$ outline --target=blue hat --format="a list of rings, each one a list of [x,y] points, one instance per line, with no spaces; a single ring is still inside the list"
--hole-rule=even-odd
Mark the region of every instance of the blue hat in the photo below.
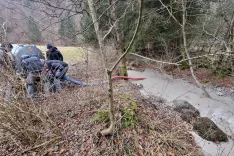
[[[47,44],[47,49],[53,48],[54,47],[50,44]]]

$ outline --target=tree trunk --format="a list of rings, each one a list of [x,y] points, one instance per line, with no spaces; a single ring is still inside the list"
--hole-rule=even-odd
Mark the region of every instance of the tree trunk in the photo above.
[[[116,11],[116,7],[117,3],[111,4],[113,3],[112,0],[109,0],[110,5],[112,5],[111,9],[110,13],[111,12],[112,19],[116,22],[114,27],[117,40],[117,49],[120,54],[123,55],[125,51],[124,44],[124,36],[122,32],[120,31],[121,29],[120,23],[120,19],[117,18]],[[128,76],[126,64],[126,57],[122,57],[124,58],[120,61],[122,62],[120,75],[123,76]]]
[[[105,129],[102,132],[101,130],[101,134],[105,136],[105,135],[109,135],[109,134],[113,133],[113,132],[115,128],[115,110],[113,98],[113,93],[112,78],[112,71],[107,70],[109,71],[107,71],[108,79],[108,89],[109,105],[109,112],[110,124],[109,128]]]
[[[108,88],[109,100],[109,110],[110,124],[109,128],[102,131],[101,132],[102,135],[106,135],[110,134],[114,131],[115,123],[115,113],[113,97],[112,77],[112,71],[110,71],[106,69],[107,74],[108,78],[108,82],[109,86]],[[107,58],[105,52],[103,51],[104,46],[101,33],[99,27],[99,23],[97,19],[97,15],[94,6],[94,1],[92,0],[88,0],[88,4],[90,9],[90,14],[91,14],[94,25],[95,31],[98,39],[99,45],[100,50],[103,57],[103,59],[105,62],[105,68],[107,68]]]
[[[112,73],[113,71],[119,63],[119,62],[123,60],[123,59],[126,55],[130,49],[135,39],[139,29],[139,26],[141,22],[142,12],[142,8],[143,0],[139,0],[140,5],[138,21],[134,34],[127,48],[121,56],[112,67],[111,70],[108,70],[107,67],[107,58],[104,51],[104,46],[101,33],[99,29],[99,24],[97,18],[96,12],[94,6],[94,0],[88,0],[88,4],[90,9],[90,14],[91,14],[94,25],[95,30],[97,35],[100,49],[102,55],[105,62],[106,71],[108,78],[108,86],[109,104],[109,110],[110,124],[109,128],[106,129],[102,131],[101,132],[102,135],[108,135],[114,132],[116,120],[115,119],[115,110],[113,96],[112,76]]]
[[[190,68],[190,69],[192,76],[197,84],[201,89],[204,93],[205,97],[211,98],[210,97],[210,96],[204,87],[198,80],[195,74],[194,73],[193,65],[192,62],[189,52],[188,53],[187,42],[185,29],[186,21],[186,0],[182,0],[183,17],[182,24],[182,31],[183,37],[184,49],[186,56],[187,56]]]
[[[102,55],[104,60],[105,60],[105,65],[107,64],[107,60],[104,50],[103,52],[104,46],[104,44],[103,44],[101,32],[99,26],[99,20],[98,22],[96,11],[94,7],[94,1],[92,0],[88,0],[88,4],[90,9],[90,13],[92,17],[93,22],[95,30],[98,40],[100,50],[101,54]]]

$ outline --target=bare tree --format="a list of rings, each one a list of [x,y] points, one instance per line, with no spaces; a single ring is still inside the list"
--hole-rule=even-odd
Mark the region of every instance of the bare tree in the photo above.
[[[100,50],[101,54],[102,54],[105,65],[106,72],[108,79],[108,83],[109,101],[109,109],[110,123],[111,121],[109,128],[102,131],[101,132],[102,135],[108,135],[112,133],[113,133],[115,126],[115,108],[113,98],[113,94],[112,77],[112,73],[119,63],[126,55],[129,51],[135,39],[136,35],[138,31],[141,20],[142,12],[142,6],[143,0],[139,0],[140,5],[138,21],[137,25],[135,29],[135,32],[130,43],[129,44],[127,48],[122,54],[122,55],[116,62],[112,67],[113,68],[108,69],[107,63],[107,59],[104,45],[103,40],[99,26],[99,23],[97,18],[97,14],[94,7],[94,1],[92,0],[88,0],[88,4],[90,9],[90,14],[91,14],[95,29],[98,39]],[[119,39],[121,38],[118,35]],[[113,3],[109,4],[112,5]],[[119,27],[115,28],[118,29]]]
[[[189,63],[190,69],[192,76],[196,83],[204,93],[205,96],[209,98],[210,98],[210,96],[204,87],[199,81],[194,73],[193,65],[192,60],[190,56],[190,54],[188,50],[187,44],[186,31],[185,29],[186,27],[187,22],[186,24],[187,7],[186,9],[187,4],[187,0],[183,0],[181,1],[182,11],[183,12],[182,17],[182,23],[179,22],[167,6],[160,0],[159,0],[161,4],[165,7],[170,15],[180,26],[182,30],[183,40],[183,44],[185,53]]]
[[[203,91],[205,96],[209,98],[210,98],[210,96],[204,87],[198,80],[195,74],[194,73],[192,61],[188,50],[187,45],[186,33],[185,29],[186,21],[186,8],[187,0],[182,0],[183,17],[181,28],[182,28],[183,38],[184,48],[186,55],[188,59],[189,64],[191,73],[194,79],[197,84],[202,90]]]

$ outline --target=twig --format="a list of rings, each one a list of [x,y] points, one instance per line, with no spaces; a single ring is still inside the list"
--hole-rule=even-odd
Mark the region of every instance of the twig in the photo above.
[[[159,1],[163,6],[164,7],[165,7],[172,18],[181,26],[183,25],[175,18],[175,17],[165,4],[160,0]]]
[[[111,32],[115,26],[115,25],[117,21],[115,21],[115,22],[108,31],[105,35],[102,40],[104,41],[106,38]]]
[[[179,64],[180,62],[180,61],[178,62],[175,63],[169,62],[160,61],[146,57],[136,54],[132,53],[129,53],[132,55],[143,58],[144,59],[145,59],[159,63],[166,64],[175,65],[179,66],[178,65],[181,65]],[[181,61],[181,62],[183,62],[183,60]]]
[[[110,34],[114,27],[115,28],[116,27],[116,23],[118,23],[120,19],[124,17],[126,13],[126,10],[123,15],[117,19],[116,20],[108,31],[105,35],[102,40],[104,41],[109,34]]]
[[[22,152],[22,154],[29,151],[39,148],[43,146],[45,146],[54,141],[61,138],[62,137],[58,137],[53,139],[52,139],[43,143],[33,147]]]
[[[179,64],[184,61],[196,59],[209,56],[222,55],[227,55],[227,53],[233,53],[231,52],[226,52],[222,53],[210,54],[209,54],[198,56],[193,57],[181,60],[175,63],[178,64]]]
[[[161,61],[157,60],[142,56],[142,55],[131,53],[130,54],[135,56],[140,57],[144,59],[145,59],[159,63],[164,64],[175,65],[177,66],[182,65],[180,63],[185,61],[197,59],[209,56],[222,55],[228,55],[228,53],[234,53],[234,52],[222,52],[224,53],[209,54],[198,56],[193,57],[181,60],[177,62],[173,63],[174,62],[169,62]]]
[[[6,40],[7,34],[5,27],[5,24],[9,21],[5,21],[2,25],[2,26],[4,33],[4,42]]]

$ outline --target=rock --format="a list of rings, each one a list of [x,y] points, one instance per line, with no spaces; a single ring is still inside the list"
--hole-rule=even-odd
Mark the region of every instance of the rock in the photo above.
[[[132,60],[129,64],[129,66],[133,67],[137,67],[139,64],[137,62],[133,61]]]
[[[131,66],[127,66],[127,70],[135,70],[135,68]]]
[[[200,115],[200,113],[196,108],[186,101],[184,100],[175,100],[173,101],[174,105],[173,106],[174,110],[180,113],[181,113],[181,118],[185,121],[189,123],[193,123]]]
[[[139,64],[137,62],[133,61],[129,62],[126,62],[127,66],[127,70],[135,70],[136,68],[137,66],[138,68]]]
[[[151,98],[153,102],[161,103],[165,103],[167,101],[165,99],[159,96],[152,96]]]
[[[182,120],[183,120],[189,123],[193,123],[195,120],[196,122],[196,120],[199,116],[200,115],[193,110],[189,109],[182,109],[181,114],[181,116]]]
[[[227,142],[228,140],[228,138],[226,134],[220,129],[218,127],[213,121],[206,117],[200,117],[202,118],[198,118],[198,119],[194,125],[193,126],[194,130],[196,130],[200,136],[204,139],[208,140],[209,141],[218,142],[216,141],[221,142]]]
[[[196,114],[198,115],[196,116],[200,116],[200,111],[199,113],[198,109],[196,109],[193,105],[188,102],[184,100],[175,100],[173,101],[174,105],[173,106],[175,111],[180,112],[178,113],[183,113],[183,109],[188,109],[192,111]]]
[[[143,85],[139,83],[138,83],[135,85],[139,88],[143,88]]]
[[[57,152],[59,150],[59,146],[55,146],[53,150],[53,151]]]
[[[222,92],[223,90],[223,88],[219,87],[215,89],[219,92]]]
[[[219,91],[215,93],[219,96],[224,96],[224,93]]]
[[[76,62],[73,62],[69,65],[74,66],[75,66],[79,63]]]

